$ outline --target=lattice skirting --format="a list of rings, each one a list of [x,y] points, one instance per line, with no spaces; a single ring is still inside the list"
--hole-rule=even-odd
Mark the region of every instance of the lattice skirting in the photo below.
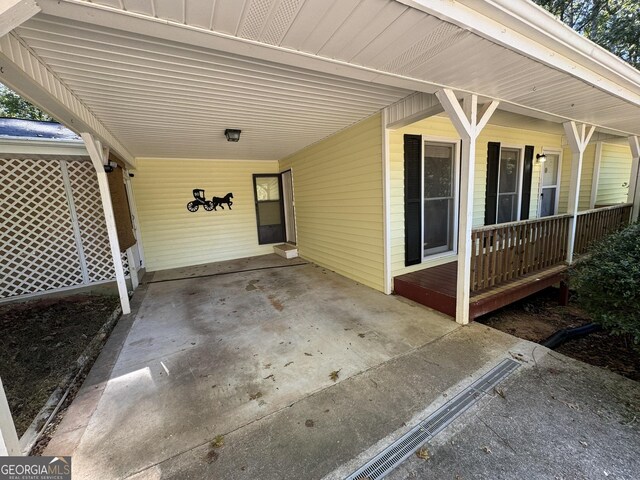
[[[0,229],[0,299],[38,293],[68,287],[86,285],[116,278],[115,274],[99,190],[97,177],[89,160],[25,159],[0,159],[0,210],[3,214]],[[123,253],[122,258],[126,275],[128,271],[127,256]]]

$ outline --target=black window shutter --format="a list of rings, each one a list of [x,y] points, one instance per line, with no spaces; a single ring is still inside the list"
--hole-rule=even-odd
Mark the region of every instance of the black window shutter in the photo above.
[[[485,206],[485,225],[489,225],[496,224],[497,212],[498,177],[499,169],[500,149],[501,145],[499,142],[488,142],[487,165],[487,176],[486,183]]]
[[[520,220],[525,220],[529,219],[529,215],[531,196],[532,173],[533,169],[533,164],[534,146],[525,146],[524,159],[522,193],[521,211]]]
[[[404,135],[404,177],[405,181],[404,185],[405,221],[405,265],[408,266],[420,263],[422,258],[421,235],[422,222],[421,219],[421,203],[422,199],[421,190],[422,186],[421,177],[421,149],[422,137],[419,135],[407,135]]]

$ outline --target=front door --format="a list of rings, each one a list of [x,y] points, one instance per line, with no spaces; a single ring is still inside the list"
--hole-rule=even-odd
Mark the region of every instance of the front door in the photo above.
[[[540,203],[540,216],[545,217],[555,215],[558,196],[559,182],[559,177],[558,173],[559,167],[559,154],[546,154],[546,160],[542,166],[542,185]]]
[[[254,174],[253,176],[257,223],[259,244],[263,244],[280,243],[285,241],[285,233],[283,201],[281,178],[280,174]]]

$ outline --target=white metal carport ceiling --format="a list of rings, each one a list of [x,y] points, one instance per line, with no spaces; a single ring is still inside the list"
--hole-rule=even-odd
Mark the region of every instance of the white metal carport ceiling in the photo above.
[[[16,33],[34,50],[135,156],[278,159],[363,118],[415,90],[433,92],[443,86],[505,101],[512,110],[524,107],[543,118],[571,119],[595,124],[604,130],[640,134],[640,83],[635,76],[614,92],[597,86],[575,74],[551,66],[459,26],[425,12],[421,1],[371,0],[92,0],[39,0],[43,12],[19,28]],[[225,142],[222,133],[225,128],[240,128],[244,131],[239,145]]]

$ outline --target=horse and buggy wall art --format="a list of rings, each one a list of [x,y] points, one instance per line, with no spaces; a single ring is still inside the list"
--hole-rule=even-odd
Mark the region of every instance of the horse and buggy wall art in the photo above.
[[[206,200],[205,194],[205,190],[201,189],[193,189],[192,193],[193,193],[194,200],[187,203],[187,210],[190,212],[197,212],[200,206],[203,206],[204,210],[209,211],[217,211],[217,206],[224,210],[223,204],[226,204],[231,211],[233,193],[228,193],[223,197],[214,197],[210,200]]]

